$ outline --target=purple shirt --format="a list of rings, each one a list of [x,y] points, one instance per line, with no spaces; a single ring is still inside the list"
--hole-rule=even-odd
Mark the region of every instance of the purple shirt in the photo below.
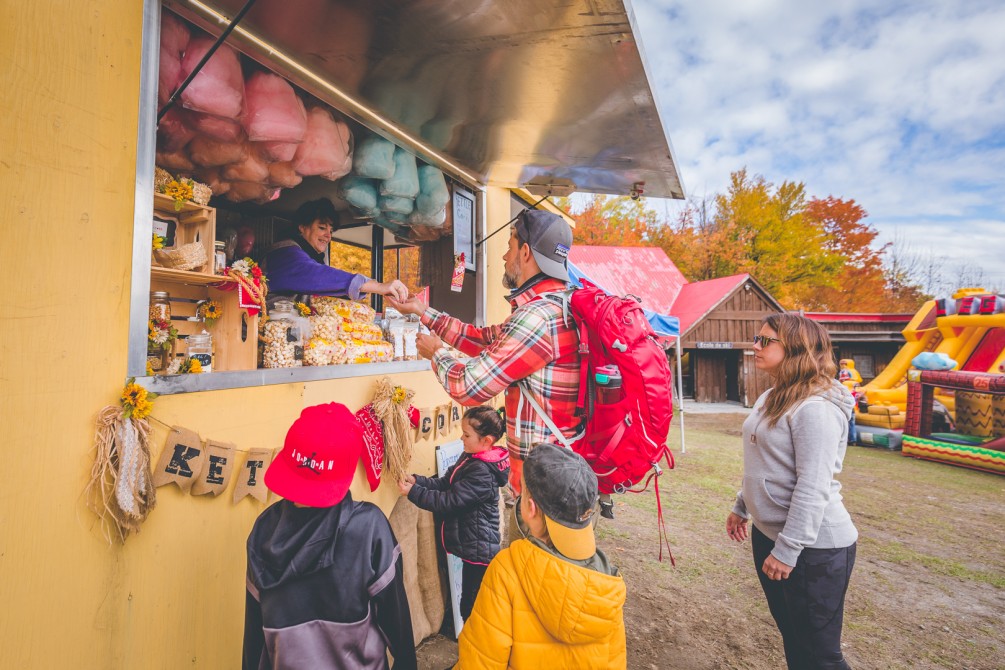
[[[361,297],[361,286],[370,279],[364,275],[347,272],[339,269],[327,266],[314,260],[292,239],[276,244],[267,255],[265,264],[270,293],[283,294],[302,294],[347,297],[358,301]]]

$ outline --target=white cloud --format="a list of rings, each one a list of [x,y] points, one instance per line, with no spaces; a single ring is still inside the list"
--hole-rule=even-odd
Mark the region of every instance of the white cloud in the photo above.
[[[787,0],[676,2],[665,0],[636,0],[633,6],[663,111],[689,193],[699,196],[725,190],[731,172],[743,167],[774,182],[802,181],[812,195],[853,198],[870,212],[870,222],[889,238],[895,226],[917,240],[939,239],[950,260],[980,263],[989,274],[1000,273],[1005,249],[1005,62],[1005,6],[1001,2],[880,2],[856,0],[834,3],[809,3]]]

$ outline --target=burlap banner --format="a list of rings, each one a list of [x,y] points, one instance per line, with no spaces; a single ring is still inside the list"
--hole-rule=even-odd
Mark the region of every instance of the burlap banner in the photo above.
[[[463,415],[463,410],[460,404],[456,402],[452,402],[450,406],[451,411],[450,422],[451,430],[460,430],[461,426],[461,422]]]
[[[229,483],[235,460],[236,448],[234,444],[206,439],[207,465],[202,473],[198,477],[192,488],[191,495],[201,495],[208,494],[216,496],[224,492]]]
[[[433,437],[435,430],[435,414],[436,408],[419,408],[419,422],[416,434],[416,442],[428,440]]]
[[[435,436],[438,441],[446,437],[449,433],[449,419],[451,412],[450,405],[441,405],[435,409]]]
[[[267,502],[269,492],[264,482],[264,474],[271,462],[274,453],[272,449],[257,448],[249,450],[247,458],[243,466],[237,473],[237,483],[234,491],[233,502],[236,503],[249,495],[264,503]]]
[[[176,483],[183,492],[189,492],[203,468],[206,461],[206,453],[199,435],[193,431],[179,426],[173,426],[167,438],[158,463],[153,473],[153,483],[157,487],[172,483]]]

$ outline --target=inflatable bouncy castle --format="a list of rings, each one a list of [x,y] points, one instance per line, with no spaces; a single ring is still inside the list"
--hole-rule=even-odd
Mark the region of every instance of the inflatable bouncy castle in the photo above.
[[[914,371],[909,372],[907,421],[904,428],[903,443],[903,455],[943,462],[1005,475],[1005,374],[950,371]],[[932,410],[937,390],[942,393],[956,392],[956,418],[955,431],[941,431],[935,424]]]
[[[934,371],[956,371],[1005,375],[1005,296],[989,294],[983,289],[971,288],[958,290],[952,297],[926,302],[903,331],[906,343],[886,368],[868,384],[859,389],[860,395],[856,415],[859,444],[895,449],[900,448],[905,426],[912,411],[928,411],[938,432],[958,430],[969,431],[973,423],[981,423],[985,411],[983,399],[974,400],[966,391],[948,387],[933,388],[931,403],[923,410],[908,407],[908,375],[912,368],[924,367]]]

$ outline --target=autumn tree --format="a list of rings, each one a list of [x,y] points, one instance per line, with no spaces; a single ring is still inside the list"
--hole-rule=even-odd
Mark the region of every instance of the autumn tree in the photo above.
[[[813,198],[806,205],[804,213],[805,219],[826,233],[823,243],[825,249],[841,258],[842,262],[833,285],[817,286],[807,283],[795,291],[796,300],[808,310],[839,312],[880,312],[889,310],[890,297],[886,290],[886,279],[883,268],[883,255],[888,245],[877,248],[873,246],[878,234],[876,229],[864,222],[867,212],[852,199],[846,200],[829,196],[823,199]]]
[[[651,244],[662,248],[689,281],[701,281],[734,274],[742,262],[745,250],[743,241],[730,233],[727,227],[718,225],[712,216],[715,206],[714,198],[689,201],[675,220],[649,227],[647,237]]]
[[[558,198],[555,203],[570,214],[576,223],[573,238],[574,244],[592,246],[646,246],[646,232],[655,225],[657,220],[656,212],[646,207],[644,200],[634,200],[626,196],[614,197],[595,194],[587,205],[581,210],[575,210],[569,198]]]

